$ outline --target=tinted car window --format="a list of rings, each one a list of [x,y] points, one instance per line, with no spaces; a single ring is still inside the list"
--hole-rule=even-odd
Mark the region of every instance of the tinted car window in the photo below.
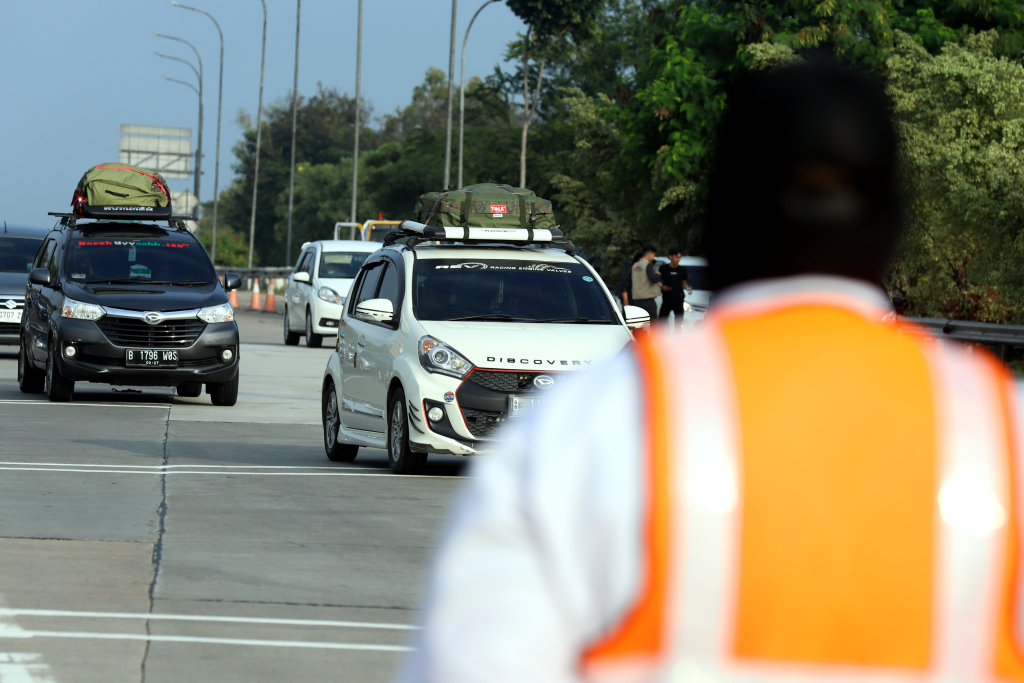
[[[41,244],[42,240],[34,238],[17,238],[0,236],[0,271],[7,272],[26,272],[32,268],[32,264]]]
[[[49,262],[56,244],[55,239],[49,239],[46,244],[44,249],[40,250],[37,255],[37,259],[33,267],[45,267]]]
[[[216,277],[205,251],[198,242],[182,236],[167,233],[158,236],[94,235],[76,235],[69,239],[67,247],[66,278],[77,283],[103,283],[131,281],[170,283],[183,282],[193,283],[204,282],[212,283]]]
[[[413,302],[417,318],[421,320],[448,320],[485,316],[532,321],[555,320],[561,322],[599,322],[615,323],[617,319],[602,288],[584,265],[577,263],[557,263],[510,260],[469,261],[452,259],[422,259],[417,261],[414,270]]]
[[[370,254],[369,252],[323,252],[320,259],[319,272],[319,278],[353,278],[357,276],[360,269]]]
[[[397,311],[400,294],[399,283],[399,274],[396,266],[392,263],[387,263],[385,272],[381,280],[379,291],[376,298],[387,299],[393,303],[395,312]]]
[[[354,311],[356,306],[364,301],[374,298],[376,289],[382,270],[382,263],[377,263],[372,266],[365,273],[354,301],[352,310]]]

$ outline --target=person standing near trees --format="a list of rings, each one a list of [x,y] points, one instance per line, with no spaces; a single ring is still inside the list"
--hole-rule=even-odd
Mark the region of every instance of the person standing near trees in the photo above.
[[[675,313],[675,325],[681,325],[684,314],[683,304],[684,300],[684,290],[692,296],[692,289],[687,282],[688,274],[686,268],[680,264],[682,250],[678,247],[673,247],[668,251],[669,263],[661,265],[659,269],[663,288],[662,301],[658,318],[667,320],[669,313]]]
[[[631,293],[631,304],[647,311],[653,322],[658,316],[655,300],[661,293],[661,276],[655,267],[654,263],[656,252],[654,246],[648,245],[643,247],[641,256],[633,265],[631,271],[632,288]]]

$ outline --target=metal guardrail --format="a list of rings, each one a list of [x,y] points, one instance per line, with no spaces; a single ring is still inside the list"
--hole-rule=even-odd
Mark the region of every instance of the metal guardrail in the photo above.
[[[900,316],[899,321],[915,324],[941,339],[949,339],[967,343],[984,345],[992,348],[1001,359],[1006,360],[1010,349],[1014,347],[1024,347],[1024,325],[1015,325],[931,318],[916,318]]]

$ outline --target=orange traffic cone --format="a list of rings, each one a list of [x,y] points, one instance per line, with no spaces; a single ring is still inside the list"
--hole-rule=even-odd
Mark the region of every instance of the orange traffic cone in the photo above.
[[[249,310],[258,312],[262,309],[261,303],[261,299],[259,285],[259,278],[255,277],[253,280],[252,296],[249,308]]]
[[[268,313],[276,313],[276,303],[273,279],[268,280],[268,285],[263,312]]]
[[[228,294],[229,303],[236,311],[238,307],[237,292],[236,290],[231,290]]]

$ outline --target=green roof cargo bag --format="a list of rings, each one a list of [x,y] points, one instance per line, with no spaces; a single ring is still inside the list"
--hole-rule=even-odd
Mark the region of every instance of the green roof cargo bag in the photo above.
[[[127,164],[114,162],[98,165],[88,170],[82,178],[77,187],[72,202],[75,214],[82,215],[89,212],[89,208],[98,209],[102,207],[149,207],[157,209],[164,209],[170,206],[169,190],[166,181],[157,173],[150,173]]]
[[[420,195],[415,208],[417,221],[426,225],[442,227],[520,227],[536,229],[552,229],[556,227],[551,202],[540,198],[531,190],[496,184],[484,183],[446,192],[433,192]]]

